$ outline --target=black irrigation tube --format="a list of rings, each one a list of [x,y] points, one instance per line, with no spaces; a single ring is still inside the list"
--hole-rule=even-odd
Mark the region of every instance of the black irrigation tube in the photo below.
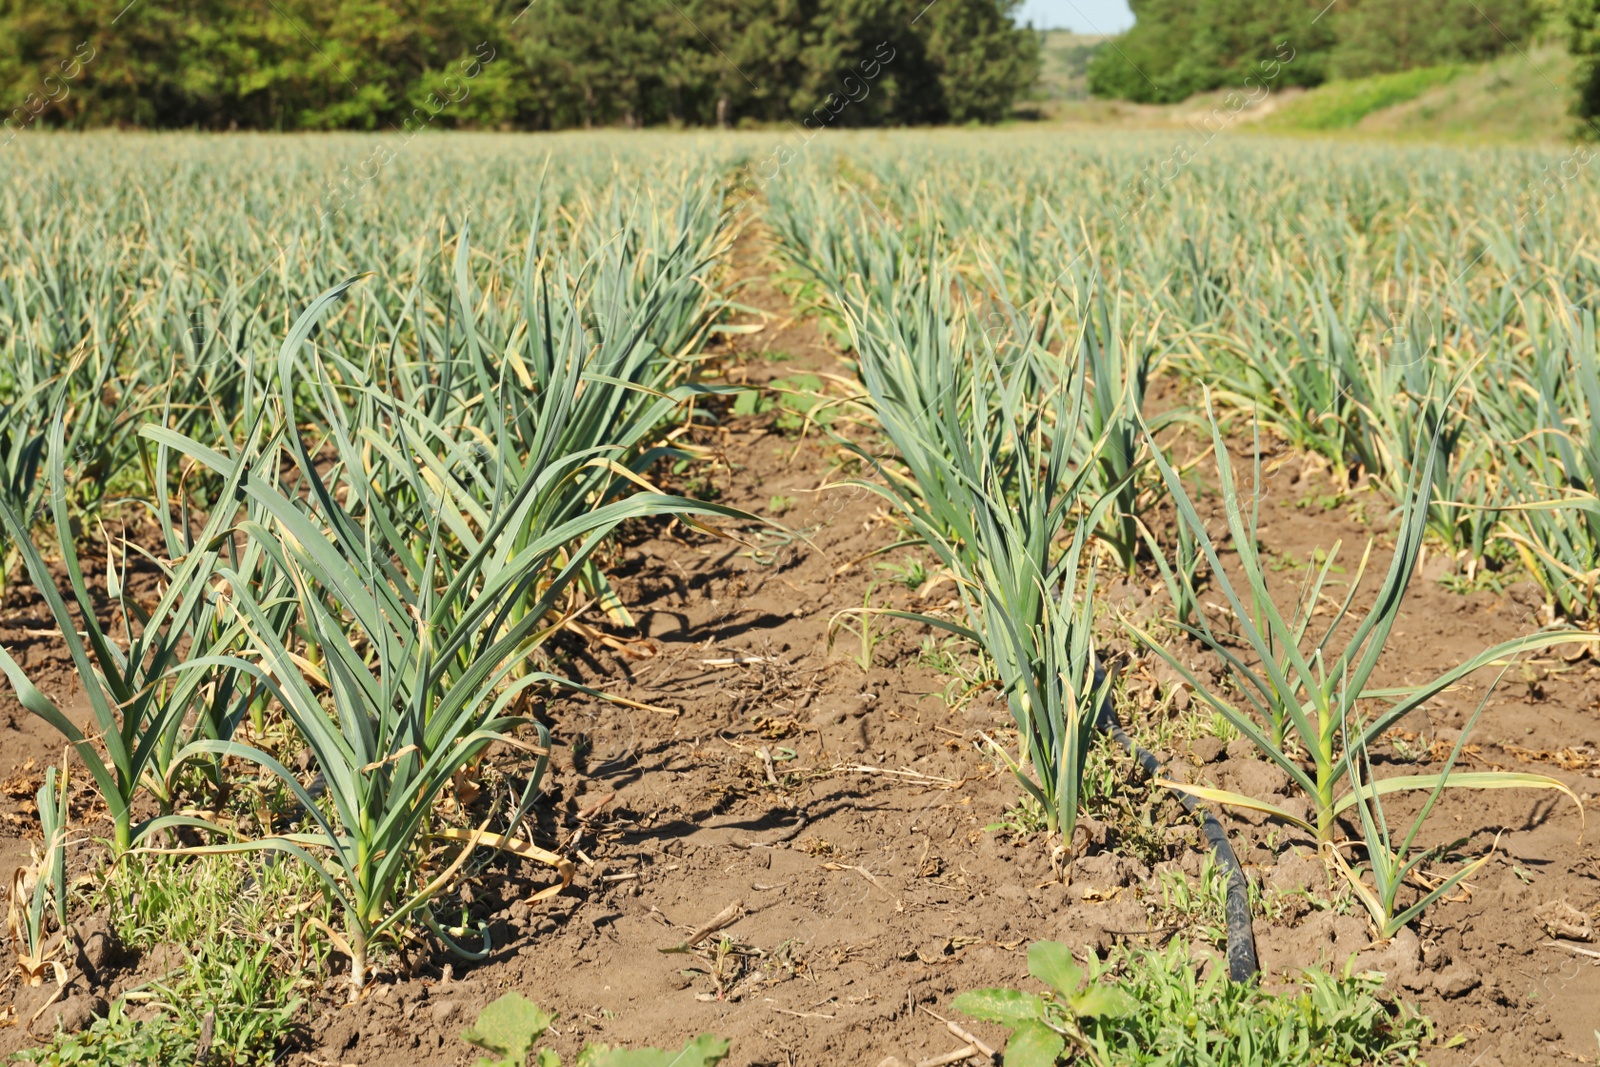
[[[1247,876],[1233,851],[1222,826],[1213,814],[1203,808],[1198,798],[1185,792],[1175,791],[1187,812],[1201,815],[1203,831],[1210,845],[1215,862],[1227,877],[1225,911],[1229,976],[1235,982],[1253,981],[1259,971],[1259,967],[1250,912]],[[1107,691],[1096,722],[1096,729],[1108,734],[1133,756],[1146,775],[1152,779],[1159,778],[1161,763],[1154,755],[1137,745],[1124,729]],[[1105,686],[1105,670],[1097,664],[1095,682],[1097,688]]]

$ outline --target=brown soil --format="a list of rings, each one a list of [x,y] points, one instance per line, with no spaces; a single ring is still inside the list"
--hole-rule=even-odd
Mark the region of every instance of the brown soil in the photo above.
[[[665,1046],[707,1031],[733,1040],[732,1065],[915,1063],[961,1045],[935,1017],[960,990],[1027,982],[1025,946],[1044,937],[1102,950],[1118,940],[1158,944],[1173,933],[1152,868],[1101,850],[1078,860],[1070,886],[1055,880],[1044,841],[984,831],[1018,801],[1016,783],[978,750],[980,733],[1003,738],[1009,719],[1002,703],[985,692],[955,712],[939,697],[948,679],[918,662],[923,633],[896,623],[861,670],[858,638],[843,631],[829,650],[833,613],[861,605],[871,582],[874,606],[935,607],[948,590],[924,600],[874,567],[908,553],[862,560],[891,537],[882,500],[864,489],[823,489],[846,478],[840,451],[817,432],[799,438],[774,432],[771,415],[725,421],[714,479],[722,501],[763,514],[778,495],[796,501],[779,520],[805,537],[718,541],[677,528],[647,530],[624,548],[616,572],[642,632],[620,652],[589,643],[571,668],[616,694],[670,710],[645,712],[582,699],[557,702],[550,726],[558,742],[541,845],[561,847],[580,864],[576,883],[551,901],[529,905],[526,891],[549,880],[534,867],[494,867],[475,890],[499,948],[481,965],[433,961],[408,980],[385,974],[357,1005],[324,1002],[290,1064],[466,1065],[474,1054],[458,1037],[483,1006],[511,988],[560,1013],[553,1044],[569,1061],[584,1041]],[[1299,855],[1296,835],[1252,819],[1227,822],[1251,876],[1276,892],[1271,915],[1255,919],[1263,968],[1276,976],[1314,962],[1387,970],[1391,989],[1466,1041],[1427,1056],[1433,1065],[1552,1064],[1593,1057],[1600,1002],[1600,961],[1554,945],[1534,912],[1560,900],[1594,918],[1600,910],[1600,865],[1591,832],[1580,845],[1574,809],[1539,792],[1505,791],[1446,798],[1434,821],[1485,848],[1502,827],[1497,854],[1458,899],[1430,911],[1414,933],[1374,947],[1361,912],[1316,909],[1299,887],[1326,898],[1321,862]],[[1472,765],[1538,770],[1569,783],[1592,813],[1600,807],[1600,665],[1546,660],[1498,688],[1477,729]],[[1462,595],[1423,579],[1415,582],[1377,684],[1418,681],[1531,626],[1538,600],[1525,589]],[[1372,533],[1345,508],[1325,512],[1299,502],[1328,490],[1293,458],[1270,475],[1261,540],[1277,554],[1304,561],[1337,538],[1358,546]],[[755,384],[802,371],[850,376],[814,322],[791,320],[788,300],[758,280],[739,299],[762,310],[763,332],[739,337],[739,371]],[[0,775],[56,758],[60,742],[8,697],[0,701]],[[1171,674],[1113,641],[1147,728],[1183,720]],[[1144,851],[1161,870],[1198,874],[1198,836],[1172,800],[1155,797],[1156,821],[1176,828]],[[1272,787],[1251,755],[1201,741],[1176,754],[1202,778]],[[1483,692],[1447,693],[1410,730],[1417,746],[1448,740]],[[20,592],[8,597],[0,639],[11,649],[51,623]],[[730,954],[665,952],[731,908]],[[29,667],[58,700],[71,692],[70,674],[36,642]],[[24,856],[24,819],[0,822],[0,871]],[[760,246],[746,241],[735,255],[741,277],[768,277]],[[1134,611],[1149,593],[1125,584],[1111,591]],[[0,1032],[0,1055],[28,1040],[18,1028]],[[973,1032],[999,1046],[999,1029],[975,1023]],[[25,801],[10,791],[0,801],[21,813]],[[1112,818],[1090,830],[1118,836]]]
[[[44,766],[60,763],[66,742],[53,728],[18,704],[8,682],[0,698],[0,871],[8,888],[11,871],[29,858],[28,838],[39,839],[34,796],[42,780]],[[60,643],[52,613],[19,564],[0,606],[0,642],[37,687],[76,723],[86,730],[92,714],[67,651]]]

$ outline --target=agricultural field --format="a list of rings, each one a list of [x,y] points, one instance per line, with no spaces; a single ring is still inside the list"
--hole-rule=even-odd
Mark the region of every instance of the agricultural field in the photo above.
[[[774,133],[361,136],[31,134],[5,148],[0,215],[0,865],[6,914],[0,1055],[22,1063],[776,1065],[1430,1064],[1441,1067],[1600,1063],[1600,679],[1599,185],[1587,149],[1420,147],[1249,134],[1014,130],[822,134],[803,146]]]

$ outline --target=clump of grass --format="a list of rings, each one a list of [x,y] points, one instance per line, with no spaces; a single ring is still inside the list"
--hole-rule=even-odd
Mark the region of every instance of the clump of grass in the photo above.
[[[1373,1063],[1414,1064],[1434,1040],[1434,1024],[1405,1006],[1391,1008],[1377,997],[1381,976],[1354,973],[1349,965],[1339,974],[1306,969],[1280,994],[1254,984],[1229,982],[1221,968],[1206,969],[1193,962],[1189,945],[1179,939],[1163,950],[1119,946],[1104,963],[1090,953],[1081,967],[1064,944],[1043,941],[1029,947],[1029,973],[1049,988],[1041,994],[1007,989],[978,990],[957,996],[952,1006],[970,1016],[1006,1026],[1012,1031],[1005,1053],[1006,1067],[1048,1067],[1067,1061],[1122,1067],[1204,1063],[1210,1067],[1359,1067]]]
[[[826,382],[819,376],[809,372],[773,379],[765,390],[750,389],[740,392],[734,402],[732,414],[744,417],[776,412],[774,426],[782,433],[792,436],[800,435],[815,426],[825,429],[833,423],[838,413],[839,400],[825,397]]]
[[[1463,73],[1466,68],[1451,63],[1356,79],[1329,82],[1284,107],[1269,120],[1272,125],[1310,130],[1327,130],[1348,128],[1356,125],[1368,114],[1409,101],[1436,87],[1447,83]]]
[[[555,1013],[545,1011],[513,991],[504,995],[483,1009],[475,1025],[462,1035],[465,1041],[492,1054],[495,1058],[478,1058],[475,1067],[560,1067],[561,1059],[552,1049],[535,1047],[555,1022]],[[621,1050],[587,1043],[578,1056],[577,1067],[714,1067],[727,1056],[729,1041],[702,1034],[677,1051],[653,1049]]]
[[[319,934],[333,917],[314,878],[295,864],[252,861],[238,856],[156,856],[118,862],[105,873],[92,904],[105,908],[121,943],[133,952],[174,951],[175,966],[119,998],[107,1016],[78,1034],[58,1034],[43,1047],[19,1053],[18,1060],[42,1065],[93,1064],[106,1067],[203,1062],[222,1065],[267,1065],[277,1061],[315,987],[330,978],[325,942]]]
[[[14,1062],[35,1064],[41,1067],[71,1067],[75,1065],[93,1064],[97,1067],[142,1067],[149,1064],[195,1063],[199,1052],[199,1030],[163,1017],[156,1019],[138,1019],[129,1015],[123,1001],[119,1000],[104,1018],[96,1020],[87,1030],[74,1034],[57,1034],[50,1043],[36,1048],[22,1050],[14,1055]],[[270,1057],[258,1062],[271,1063]]]

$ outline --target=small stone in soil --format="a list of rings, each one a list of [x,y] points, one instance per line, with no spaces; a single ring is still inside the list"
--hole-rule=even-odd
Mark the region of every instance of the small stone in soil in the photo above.
[[[1440,995],[1448,999],[1460,997],[1478,986],[1481,980],[1478,974],[1469,967],[1458,965],[1442,972],[1434,979],[1434,984]]]

